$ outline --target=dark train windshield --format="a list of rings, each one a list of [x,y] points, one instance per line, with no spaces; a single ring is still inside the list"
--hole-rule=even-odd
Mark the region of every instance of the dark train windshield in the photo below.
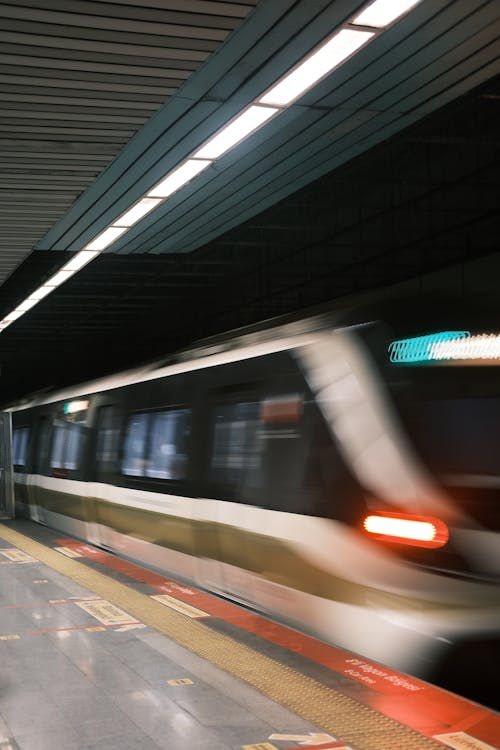
[[[500,476],[500,363],[481,365],[468,363],[460,364],[439,363],[403,364],[391,362],[389,351],[391,340],[391,330],[383,325],[376,325],[361,332],[361,337],[372,353],[377,370],[388,388],[398,412],[416,449],[432,472],[440,475],[461,474]]]
[[[404,415],[407,425],[419,451],[430,467],[439,473],[464,473],[500,475],[500,397],[485,397],[447,398],[444,394],[441,398],[428,399],[410,398],[406,400]]]

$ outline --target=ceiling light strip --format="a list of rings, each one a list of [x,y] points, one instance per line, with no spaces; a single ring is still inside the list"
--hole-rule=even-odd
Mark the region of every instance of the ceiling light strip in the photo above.
[[[40,287],[27,298],[29,300],[34,300],[39,301],[49,294],[56,287],[50,287],[43,285]]]
[[[205,159],[194,159],[190,158],[176,168],[170,173],[159,183],[147,193],[148,197],[153,198],[166,199],[185,185],[210,165],[213,161]]]
[[[127,231],[127,227],[123,226],[117,226],[111,225],[97,236],[97,237],[84,247],[87,250],[101,251],[110,245],[124,233]]]
[[[63,283],[70,277],[74,274],[70,271],[65,271],[61,270],[49,279],[44,285],[50,287],[55,287],[59,286]]]
[[[38,303],[38,299],[27,299],[21,303],[16,309],[15,307],[15,312],[19,311],[24,313],[25,312]]]
[[[240,143],[246,138],[257,130],[280,111],[278,108],[261,106],[254,104],[249,107],[226,125],[219,131],[197,151],[193,154],[193,158],[204,159],[202,158],[216,159],[223,155],[232,148]]]
[[[149,213],[200,174],[216,160],[258,130],[334,70],[344,63],[388,26],[422,0],[375,0],[303,59],[263,94],[214,134],[135,203],[90,242],[57,273],[15,309],[0,321],[0,332],[61,284],[91,261]],[[355,26],[371,27],[361,29]]]
[[[395,21],[405,14],[422,0],[375,0],[362,11],[351,23],[354,25],[368,26],[380,29],[386,28]]]
[[[82,250],[82,251],[75,253],[74,257],[67,263],[62,267],[61,271],[68,271],[75,272],[79,270],[96,257],[100,253],[97,251]]]
[[[139,221],[157,206],[162,200],[158,198],[146,197],[140,200],[123,214],[120,218],[115,221],[112,226],[129,228]]]
[[[342,29],[316,51],[284,77],[259,99],[259,103],[285,107],[292,103],[354,54],[372,38],[376,32],[350,29]]]

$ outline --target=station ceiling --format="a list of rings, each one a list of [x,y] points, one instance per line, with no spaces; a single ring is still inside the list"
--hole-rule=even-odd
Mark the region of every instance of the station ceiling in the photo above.
[[[83,269],[0,333],[0,404],[38,390],[81,381],[166,354],[196,339],[422,274],[427,271],[497,251],[499,231],[500,89],[500,4],[495,0],[422,0],[406,16],[380,34],[326,78],[145,217]],[[14,0],[0,3],[0,316],[5,316],[169,172],[336,29],[349,23],[366,4],[355,0],[247,0],[240,2],[193,0]]]

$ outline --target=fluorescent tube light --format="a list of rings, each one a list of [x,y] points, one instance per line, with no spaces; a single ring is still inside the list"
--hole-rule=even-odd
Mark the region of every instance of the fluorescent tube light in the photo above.
[[[147,197],[142,199],[134,205],[112,224],[112,226],[121,227],[130,227],[144,217],[148,213],[154,209],[162,201],[157,198]]]
[[[155,186],[152,190],[147,193],[148,197],[163,198],[167,198],[186,184],[211,164],[210,160],[189,159],[172,172],[163,180]]]
[[[95,238],[95,239],[85,246],[85,250],[94,250],[99,251],[104,249],[110,245],[126,231],[127,227],[120,227],[110,226]]]
[[[343,29],[338,32],[297,67],[288,74],[259,99],[259,103],[286,106],[296,99],[348,58],[373,37],[375,32],[347,29]]]
[[[200,149],[192,155],[196,158],[206,158],[213,159],[217,158],[226,152],[232,147],[241,141],[261,126],[268,120],[276,114],[279,110],[275,108],[252,105],[223,128]]]
[[[19,311],[24,312],[30,309],[39,302],[35,299],[26,299],[26,300],[22,302],[19,306],[15,308],[15,312]]]
[[[73,275],[73,272],[69,271],[59,271],[45,283],[45,286],[52,287],[56,287],[64,283],[67,279]]]
[[[38,301],[42,299],[46,296],[53,291],[54,287],[51,287],[44,285],[39,288],[26,299],[30,300],[34,300]]]
[[[47,282],[34,292],[13,311],[0,322],[1,331],[82,268],[152,210],[202,172],[217,159],[258,129],[354,54],[379,32],[351,27],[356,26],[366,26],[381,29],[390,24],[412,8],[422,0],[374,0],[345,27],[336,32],[252,104],[245,109],[217,132],[187,159],[167,175],[152,189],[78,252]],[[438,341],[432,344],[432,358],[464,358],[472,349],[461,342]],[[500,357],[500,337],[491,337],[485,342],[480,336],[473,349],[475,356],[487,358]],[[398,351],[394,356],[404,356]]]
[[[94,251],[82,250],[74,255],[73,258],[64,265],[61,270],[64,271],[68,271],[73,273],[81,269],[85,265],[96,257],[99,253],[98,251]]]
[[[394,21],[421,1],[419,0],[375,0],[352,21],[352,24],[381,28],[385,27]]]
[[[24,314],[24,311],[21,311],[15,310],[10,313],[3,319],[2,323],[7,322],[13,322]]]

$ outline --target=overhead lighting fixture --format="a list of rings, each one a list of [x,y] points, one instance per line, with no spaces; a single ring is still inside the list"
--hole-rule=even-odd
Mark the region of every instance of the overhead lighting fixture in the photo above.
[[[39,301],[49,294],[49,293],[53,291],[54,287],[49,287],[44,285],[40,287],[27,298],[29,300],[34,300]]]
[[[338,32],[297,67],[284,77],[263,96],[259,99],[259,103],[280,106],[287,106],[308,90],[353,54],[373,37],[375,32],[347,29],[343,29]]]
[[[20,311],[17,309],[9,313],[2,321],[2,325],[5,321],[10,323],[14,321],[20,317],[24,314],[24,311]]]
[[[161,201],[162,200],[158,198],[147,197],[142,199],[131,208],[111,225],[115,227],[130,227],[139,221],[148,213],[158,206]]]
[[[65,271],[61,270],[52,277],[46,282],[44,286],[51,287],[55,287],[59,286],[66,281],[69,277],[73,275],[73,272],[69,271]]]
[[[205,158],[214,159],[219,157],[225,153],[231,148],[236,145],[260,127],[279,111],[277,108],[267,107],[252,105],[241,114],[231,121],[224,127],[200,149],[193,154],[193,158]]]
[[[100,234],[92,241],[85,246],[85,250],[90,250],[101,251],[111,244],[126,231],[127,227],[122,227],[110,226]]]
[[[19,311],[23,313],[27,311],[32,308],[32,307],[38,303],[38,300],[34,299],[26,299],[25,301],[21,303],[18,307],[16,307],[14,312],[15,312]]]
[[[86,245],[47,282],[34,292],[9,315],[0,321],[0,331],[91,261],[151,211],[201,173],[218,158],[248,137],[353,55],[383,29],[417,4],[421,0],[375,0],[352,20],[334,33],[263,94],[225,125],[200,147],[188,156],[186,160],[177,166],[133,205]],[[367,26],[375,29],[357,29],[352,26]]]
[[[199,174],[212,163],[211,160],[189,159],[171,173],[151,190],[147,193],[148,197],[161,198],[166,198],[170,196]]]
[[[420,2],[422,0],[375,0],[352,21],[353,24],[379,28],[384,28],[393,22]]]
[[[73,273],[81,269],[85,265],[95,258],[100,252],[97,251],[82,250],[74,255],[61,269],[63,271],[68,271]]]

